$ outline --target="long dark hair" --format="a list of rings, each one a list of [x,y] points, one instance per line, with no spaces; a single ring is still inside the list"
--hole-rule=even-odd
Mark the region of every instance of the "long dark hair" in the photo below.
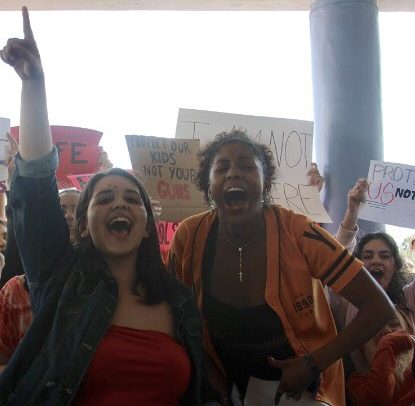
[[[167,275],[161,256],[156,226],[150,199],[143,185],[135,176],[124,170],[119,168],[112,168],[106,171],[97,173],[89,180],[81,194],[76,208],[75,219],[75,235],[77,240],[83,249],[90,250],[94,250],[93,244],[90,236],[85,237],[83,234],[87,220],[87,212],[96,184],[102,179],[108,176],[117,176],[125,178],[137,186],[144,206],[147,213],[147,226],[148,238],[143,239],[138,249],[136,268],[136,282],[133,288],[133,293],[143,298],[146,303],[151,304],[159,303],[164,300],[166,296],[165,287],[165,282]]]
[[[394,304],[405,307],[406,304],[403,292],[403,287],[411,281],[410,275],[406,271],[403,260],[399,253],[399,249],[394,239],[388,234],[384,232],[377,232],[373,233],[368,233],[361,238],[355,248],[354,255],[361,260],[364,247],[368,242],[375,240],[381,240],[387,245],[391,252],[392,258],[394,259],[395,269],[387,289],[386,292],[389,297]]]

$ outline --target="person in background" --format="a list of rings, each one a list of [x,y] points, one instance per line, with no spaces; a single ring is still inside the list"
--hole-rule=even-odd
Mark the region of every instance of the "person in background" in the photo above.
[[[357,223],[359,210],[364,200],[364,195],[368,186],[366,179],[359,179],[354,186],[348,193],[348,205],[343,219],[336,234],[336,238],[346,247],[358,258],[362,260],[365,267],[376,281],[384,290],[404,319],[409,332],[413,333],[415,329],[415,291],[414,274],[407,271],[403,260],[399,253],[399,249],[394,239],[386,233],[378,232],[366,234],[357,243],[356,236],[359,231]],[[356,310],[353,305],[333,294],[331,304],[337,324],[340,329],[344,328],[356,314]],[[367,362],[359,362],[356,358],[355,369],[359,372],[367,372],[368,368]]]
[[[197,184],[211,207],[210,211],[189,218],[181,222],[174,236],[169,255],[169,267],[184,283],[193,288],[204,320],[204,344],[207,354],[211,383],[222,393],[222,404],[246,401],[252,388],[264,388],[264,392],[258,391],[254,401],[272,386],[271,394],[265,395],[267,404],[309,399],[310,404],[329,404],[339,406],[345,405],[344,382],[341,357],[368,340],[393,316],[393,309],[385,294],[369,275],[360,261],[353,258],[333,237],[307,218],[277,206],[270,204],[270,191],[275,175],[272,153],[267,147],[252,140],[242,131],[234,130],[229,133],[220,134],[200,151]],[[323,287],[326,284],[359,307],[359,314],[349,326],[337,335]]]
[[[0,376],[0,404],[18,405],[31,404],[117,405],[122,404],[151,405],[200,405],[201,399],[202,366],[201,321],[192,293],[164,269],[161,258],[150,200],[140,181],[125,170],[115,168],[93,175],[81,195],[76,209],[75,232],[79,245],[75,248],[70,241],[68,227],[59,204],[56,180],[57,150],[53,146],[48,120],[44,74],[38,49],[31,29],[28,12],[24,6],[23,13],[24,39],[10,39],[0,53],[1,59],[13,67],[22,80],[22,97],[19,152],[10,193],[10,203],[15,221],[16,236],[31,296],[34,318],[30,328]]]
[[[10,279],[3,287],[0,291],[0,373],[5,369],[6,365],[12,356],[20,342],[26,333],[32,321],[32,312],[29,293],[24,275],[17,275]]]
[[[63,211],[64,216],[69,228],[70,236],[70,240],[73,244],[76,242],[75,231],[75,214],[76,206],[79,200],[80,192],[76,189],[64,189],[59,192],[59,199],[61,207]]]
[[[26,333],[33,319],[29,292],[24,273],[10,278],[0,290],[0,373],[4,368]],[[69,229],[71,243],[75,243],[74,221],[76,205],[80,196],[80,192],[75,189],[64,189],[59,192],[59,199],[62,210]]]
[[[350,404],[354,406],[413,406],[415,403],[415,360],[414,353],[415,337],[406,330],[398,327],[398,329],[394,329],[386,330],[378,337],[376,350],[371,361],[369,371],[364,374],[352,373],[347,380],[346,385],[348,396],[350,400]]]
[[[413,387],[414,381],[411,365],[413,350],[413,335],[415,331],[415,286],[414,275],[407,270],[396,243],[391,236],[383,232],[367,233],[357,243],[356,236],[359,230],[357,222],[360,207],[365,202],[365,196],[368,186],[366,179],[359,179],[354,186],[348,193],[348,205],[343,219],[336,234],[336,238],[350,250],[354,250],[354,255],[363,261],[365,267],[377,283],[381,286],[395,306],[395,317],[376,335],[347,356],[345,360],[347,383],[347,393],[350,398],[350,403],[356,406],[385,405],[412,405],[415,401],[415,392],[409,389]],[[355,317],[357,310],[353,304],[330,291],[330,304],[339,330],[344,329]]]
[[[360,239],[355,248],[354,253],[357,258],[361,259],[377,283],[383,288],[390,299],[405,320],[405,327],[412,335],[415,330],[415,285],[414,274],[407,272],[395,241],[389,234],[383,232],[367,233]]]

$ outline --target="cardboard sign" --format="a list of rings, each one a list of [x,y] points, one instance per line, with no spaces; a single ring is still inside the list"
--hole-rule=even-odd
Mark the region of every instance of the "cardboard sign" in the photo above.
[[[8,139],[7,138],[7,133],[10,132],[10,119],[0,117],[0,182],[3,182],[4,186],[8,176],[8,170],[6,165],[9,157],[9,152],[10,148]],[[4,191],[3,186],[0,190],[0,193]]]
[[[131,135],[125,135],[132,166],[136,175],[142,180],[150,196],[154,199],[159,201],[162,208],[161,220],[179,221],[191,215],[202,212],[208,208],[204,203],[202,193],[195,187],[195,179],[197,164],[196,153],[199,148],[199,140],[183,140],[179,139]]]
[[[83,174],[79,175],[68,175],[69,180],[72,182],[72,186],[76,188],[77,190],[82,191],[89,180],[95,174]]]
[[[99,168],[98,160],[100,152],[98,147],[102,134],[101,132],[95,130],[76,127],[62,126],[51,126],[53,144],[57,147],[59,155],[59,166],[57,172],[57,177],[59,188],[73,187],[68,175],[73,175],[93,173],[97,172]],[[19,127],[14,127],[10,130],[13,136],[18,140],[18,135]]]
[[[369,171],[367,179],[369,184],[368,191],[365,196],[365,202],[359,213],[359,218],[375,222],[409,228],[415,228],[415,166],[372,160],[370,163]]]
[[[272,151],[277,171],[277,182],[273,185],[272,192],[273,203],[292,210],[297,213],[305,215],[314,220],[321,223],[331,223],[332,221],[321,202],[317,187],[309,185],[307,173],[311,167],[312,159],[313,133],[313,122],[305,121],[224,113],[196,110],[180,109],[177,122],[176,137],[181,138],[200,139],[201,145],[214,139],[216,134],[226,131],[230,132],[233,128],[245,130],[250,137],[256,141],[267,145]]]

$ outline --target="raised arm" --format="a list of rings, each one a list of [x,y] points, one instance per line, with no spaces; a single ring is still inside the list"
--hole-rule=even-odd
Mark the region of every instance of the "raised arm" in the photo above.
[[[357,223],[359,210],[361,205],[364,201],[364,194],[367,190],[368,186],[367,180],[363,178],[360,178],[352,189],[349,190],[347,197],[347,201],[348,203],[346,211],[335,237],[340,243],[350,251],[353,251],[356,241],[355,237],[359,229]]]
[[[32,31],[28,11],[24,6],[22,10],[23,22],[24,39],[13,38],[9,39],[6,46],[0,52],[1,59],[14,68],[16,72],[22,80],[21,106],[20,129],[20,144],[19,149],[22,160],[32,160],[40,158],[48,154],[52,149],[52,139],[48,119],[44,75],[39,52]]]
[[[45,297],[45,281],[55,282],[68,265],[61,263],[64,250],[73,250],[69,238],[69,230],[60,206],[55,174],[58,162],[57,151],[53,147],[48,118],[44,75],[39,53],[31,27],[27,8],[22,8],[24,39],[10,38],[0,54],[1,59],[14,68],[22,81],[21,114],[19,152],[15,160],[16,166],[10,190],[10,206],[13,212],[14,226],[17,241],[28,285],[31,292],[32,306],[35,310]]]

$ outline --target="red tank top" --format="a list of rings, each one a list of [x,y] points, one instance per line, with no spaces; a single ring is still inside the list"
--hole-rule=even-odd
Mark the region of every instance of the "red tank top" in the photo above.
[[[160,406],[178,405],[190,382],[191,368],[190,359],[182,346],[177,343],[168,335],[157,331],[141,330],[117,326],[111,326],[98,347],[76,396],[73,404],[77,406],[143,405]]]

